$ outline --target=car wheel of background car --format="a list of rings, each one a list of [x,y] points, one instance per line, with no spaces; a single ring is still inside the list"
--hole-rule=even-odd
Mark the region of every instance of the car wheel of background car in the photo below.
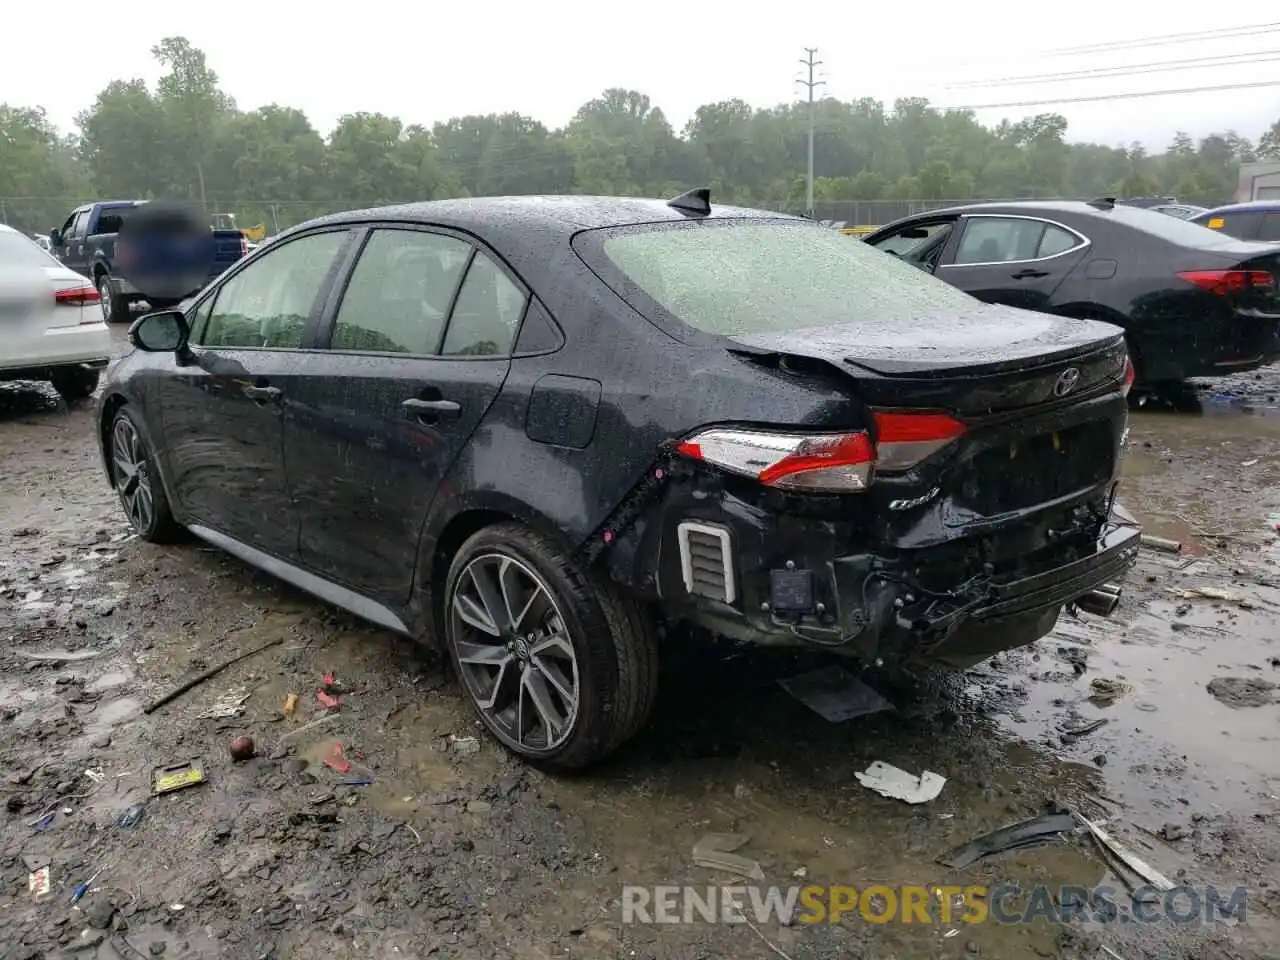
[[[103,274],[99,276],[97,284],[104,321],[109,324],[115,322],[127,322],[130,318],[130,303],[128,299],[115,293],[107,275]]]
[[[99,371],[80,368],[69,368],[51,371],[51,382],[55,390],[66,400],[80,400],[91,396],[97,388],[99,380]]]
[[[174,539],[181,530],[173,516],[151,452],[129,409],[126,405],[118,411],[112,423],[108,451],[112,480],[131,526],[141,538],[150,542],[164,542]]]
[[[511,751],[532,763],[563,770],[578,769],[606,755],[634,735],[648,716],[656,692],[657,660],[655,633],[645,610],[608,584],[583,574],[553,542],[517,524],[500,524],[479,531],[460,548],[450,567],[443,596],[443,624],[452,661],[485,726]]]

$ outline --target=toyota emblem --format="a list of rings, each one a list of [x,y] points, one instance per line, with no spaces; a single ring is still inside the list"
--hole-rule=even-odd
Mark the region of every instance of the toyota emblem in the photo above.
[[[1053,389],[1053,393],[1055,397],[1064,397],[1074,389],[1078,383],[1080,378],[1080,372],[1078,368],[1070,367],[1062,372],[1055,383]]]

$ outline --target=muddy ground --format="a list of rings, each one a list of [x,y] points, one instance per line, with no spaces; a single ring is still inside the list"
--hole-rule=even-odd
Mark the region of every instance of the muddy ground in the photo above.
[[[586,777],[556,780],[516,764],[482,734],[442,660],[291,589],[196,541],[160,548],[133,540],[99,469],[88,405],[67,408],[39,385],[0,386],[0,936],[0,957],[377,957],[818,960],[822,958],[1251,958],[1280,956],[1280,748],[1280,641],[1280,371],[1232,379],[1134,412],[1122,497],[1152,533],[1184,541],[1184,556],[1145,552],[1114,619],[1064,616],[1053,636],[966,673],[880,686],[896,709],[831,725],[776,684],[811,663],[671,640],[663,691],[651,726],[615,759]],[[691,864],[691,846],[707,832],[741,832],[770,884],[1121,885],[1087,837],[1006,853],[956,871],[935,861],[954,844],[1042,811],[1054,800],[1096,817],[1133,852],[1179,883],[1248,888],[1247,918],[1194,924],[942,923],[872,924],[852,913],[837,924],[623,924],[622,885],[708,885],[732,878]],[[949,778],[937,799],[914,807],[863,788],[853,774],[876,760]],[[144,704],[229,655],[280,637],[284,643],[243,661],[149,715]],[[151,798],[150,770],[190,759],[203,761],[206,783]],[[258,757],[233,764],[227,745],[240,733],[256,739]],[[347,690],[329,713],[315,696],[327,673]],[[47,862],[52,891],[42,897],[28,890],[28,872]],[[208,716],[222,698],[244,697],[241,716]],[[344,776],[324,764],[338,743],[351,766]],[[146,804],[135,826],[117,825],[134,804]],[[83,900],[69,904],[73,888],[96,873]],[[294,716],[281,713],[288,694],[300,697]]]

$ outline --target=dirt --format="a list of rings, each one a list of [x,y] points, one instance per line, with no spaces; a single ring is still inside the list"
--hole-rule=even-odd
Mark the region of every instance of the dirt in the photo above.
[[[839,957],[1242,958],[1276,957],[1280,865],[1280,702],[1256,692],[1278,681],[1280,370],[1150,402],[1132,416],[1122,499],[1152,533],[1184,542],[1182,556],[1145,551],[1113,619],[1064,614],[1052,636],[959,675],[867,679],[895,708],[832,725],[791,697],[776,683],[822,662],[669,637],[661,697],[650,727],[599,771],[555,780],[512,760],[481,732],[442,658],[303,595],[194,540],[161,548],[133,540],[101,473],[87,405],[68,408],[38,385],[0,388],[0,802],[0,957],[177,957],[708,958],[820,960]],[[1052,800],[1078,809],[1176,883],[1248,888],[1248,919],[1194,924],[990,923],[871,924],[852,913],[836,924],[623,924],[623,884],[709,886],[732,878],[691,864],[691,847],[706,833],[743,833],[769,884],[1070,885],[1121,885],[1086,837],[996,855],[957,872],[935,859],[970,838],[1044,811]],[[949,778],[939,797],[917,807],[879,796],[854,777],[874,760]],[[225,658],[277,638],[283,642],[230,668],[149,714],[152,699]],[[206,782],[152,797],[151,770],[196,760]],[[48,862],[52,892],[29,893],[28,872]],[[229,744],[242,734],[254,738],[254,758],[235,762]],[[117,821],[139,803],[143,817],[130,827]],[[71,891],[99,871],[76,905]],[[340,700],[326,710],[317,690]]]

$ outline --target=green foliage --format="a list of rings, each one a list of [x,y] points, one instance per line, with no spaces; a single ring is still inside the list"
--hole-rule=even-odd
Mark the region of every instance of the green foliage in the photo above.
[[[62,222],[73,204],[96,198],[175,197],[203,201],[209,212],[233,212],[242,228],[262,223],[272,232],[333,211],[388,203],[461,196],[563,193],[666,196],[706,183],[722,201],[796,210],[804,206],[808,111],[797,103],[759,109],[737,99],[705,104],[679,132],[643,93],[614,87],[584,104],[564,128],[556,131],[518,113],[457,117],[428,129],[374,112],[343,116],[326,138],[295,108],[273,104],[244,112],[223,92],[203,53],[182,37],[169,37],[151,51],[165,72],[153,90],[140,79],[112,81],[77,119],[79,138],[60,137],[40,109],[0,105],[0,218],[23,229],[42,232]],[[1230,130],[1196,141],[1179,132],[1162,155],[1150,156],[1140,147],[1067,142],[1066,119],[1051,112],[983,127],[970,111],[939,111],[922,98],[900,98],[889,108],[872,98],[846,102],[826,98],[815,105],[815,199],[819,202],[1164,194],[1207,205],[1230,201],[1241,161],[1280,159],[1280,120],[1256,144]]]

